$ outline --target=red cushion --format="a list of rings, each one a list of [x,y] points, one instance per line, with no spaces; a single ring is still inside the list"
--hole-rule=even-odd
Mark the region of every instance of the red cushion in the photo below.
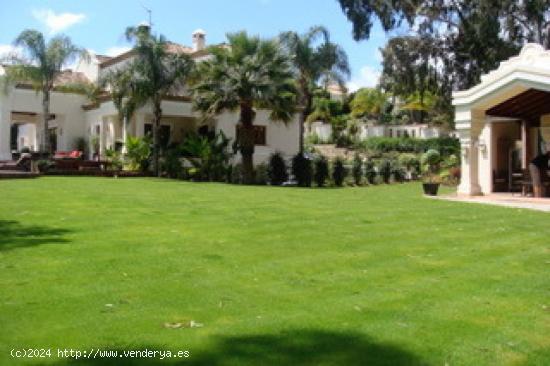
[[[76,150],[75,151],[71,151],[69,155],[72,158],[79,158],[81,156],[81,152]]]

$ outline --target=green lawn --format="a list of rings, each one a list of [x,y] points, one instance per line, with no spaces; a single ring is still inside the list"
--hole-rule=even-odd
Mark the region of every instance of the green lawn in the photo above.
[[[55,348],[129,350],[189,350],[190,358],[170,360],[181,365],[331,365],[550,365],[550,215],[541,212],[432,200],[421,197],[419,184],[339,189],[311,189],[239,186],[151,179],[72,178],[52,177],[31,180],[0,180],[0,366],[17,363],[9,354],[12,348]],[[30,363],[65,365],[104,365],[106,360],[70,360],[53,357],[23,360]],[[160,365],[168,361],[141,360],[132,364]],[[191,320],[204,326],[189,327]],[[112,365],[125,364],[118,358]]]

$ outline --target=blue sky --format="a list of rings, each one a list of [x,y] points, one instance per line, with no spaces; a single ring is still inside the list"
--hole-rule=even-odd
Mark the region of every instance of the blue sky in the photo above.
[[[27,28],[37,29],[50,36],[60,33],[70,36],[77,45],[90,49],[97,53],[112,54],[122,53],[129,45],[124,41],[123,33],[126,26],[137,24],[147,19],[147,14],[143,7],[151,8],[154,31],[165,35],[169,40],[187,45],[191,45],[191,33],[199,27],[207,31],[207,44],[223,43],[227,32],[243,30],[266,37],[275,36],[281,31],[292,30],[303,32],[313,25],[325,25],[330,31],[332,41],[340,44],[347,52],[352,70],[352,76],[349,83],[351,90],[361,86],[373,86],[376,82],[380,68],[380,57],[378,49],[385,44],[387,37],[378,26],[373,30],[370,41],[354,42],[351,33],[351,25],[344,16],[336,0],[178,0],[104,0],[86,1],[64,0],[35,1],[27,0],[0,0],[0,54],[10,50],[11,44],[19,32]]]

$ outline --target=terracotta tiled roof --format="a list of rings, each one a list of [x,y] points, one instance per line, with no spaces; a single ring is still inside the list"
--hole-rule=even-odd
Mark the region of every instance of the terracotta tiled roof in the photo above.
[[[64,85],[69,84],[79,84],[90,83],[90,80],[86,77],[84,73],[80,72],[75,72],[71,70],[65,70],[57,76],[54,82],[54,86]]]
[[[82,84],[91,83],[91,81],[86,77],[84,73],[80,72],[75,72],[71,70],[64,70],[59,74],[57,75],[54,81],[54,87],[62,85],[73,84]],[[31,86],[31,83],[27,80],[22,80],[17,83],[18,87],[22,87]],[[8,68],[12,65],[0,65],[4,68]]]
[[[167,51],[170,53],[185,54],[189,54],[193,53],[194,50],[190,47],[183,45],[171,42],[167,42]]]
[[[97,61],[98,59],[99,63],[101,63],[105,62],[113,58],[114,57],[103,55],[96,55]]]
[[[201,57],[209,54],[208,49],[204,49],[196,51],[191,47],[176,43],[172,42],[167,42],[167,51],[169,52],[181,54],[187,54],[193,57]],[[119,55],[105,59],[104,61],[100,60],[100,68],[104,68],[118,63],[131,57],[135,55],[135,51],[132,49]],[[223,47],[227,48],[228,46],[224,44],[221,44],[216,47]]]

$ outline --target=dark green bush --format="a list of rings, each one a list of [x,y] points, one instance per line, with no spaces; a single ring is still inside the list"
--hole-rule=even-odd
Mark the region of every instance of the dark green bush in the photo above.
[[[323,187],[325,184],[329,176],[329,166],[328,161],[325,156],[320,155],[315,161],[315,169],[314,178],[316,183],[318,187]]]
[[[365,165],[365,176],[369,184],[375,184],[376,182],[376,178],[377,174],[373,160],[369,158],[369,159],[366,160]]]
[[[400,162],[397,161],[393,161],[392,166],[392,174],[396,182],[404,182],[406,178],[406,170],[404,166],[398,163]]]
[[[360,185],[362,183],[363,173],[363,163],[362,159],[360,155],[356,153],[354,156],[352,170],[352,174],[356,185]]]
[[[312,176],[313,176],[311,160],[306,157],[303,154],[299,153],[293,157],[292,162],[292,173],[294,178],[297,182],[298,186],[305,187],[310,187],[312,182]]]
[[[184,170],[180,159],[181,155],[179,150],[176,146],[171,148],[167,148],[164,152],[163,157],[161,161],[161,170],[170,178],[182,178],[184,174]]]
[[[392,167],[391,160],[387,159],[382,159],[379,164],[378,169],[378,171],[384,183],[388,184],[389,183],[390,183],[392,172]]]
[[[207,137],[196,134],[188,136],[179,147],[180,154],[185,157],[194,168],[194,179],[205,181],[223,181],[227,175],[227,172],[231,155],[228,148],[230,140],[220,130],[216,135]]]
[[[270,156],[268,169],[269,181],[271,185],[281,185],[288,180],[288,175],[286,163],[281,153],[275,152]]]
[[[348,173],[347,169],[345,168],[343,159],[341,158],[337,158],[334,163],[333,172],[332,177],[335,184],[337,186],[341,187]]]
[[[267,164],[263,163],[256,166],[254,171],[255,177],[254,175],[255,183],[255,184],[260,185],[267,185],[269,179],[268,174],[268,168]]]
[[[241,184],[243,183],[243,179],[242,164],[237,164],[233,166],[232,166],[230,170],[231,173],[230,182],[234,184]]]

